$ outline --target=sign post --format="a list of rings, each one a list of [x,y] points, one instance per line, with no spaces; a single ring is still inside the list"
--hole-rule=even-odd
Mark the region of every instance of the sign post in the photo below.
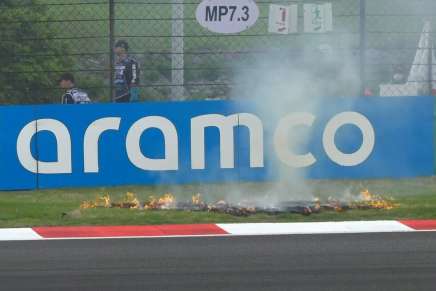
[[[171,98],[174,100],[180,100],[184,99],[184,19],[184,7],[183,0],[173,0],[172,11],[172,53],[171,57],[172,63],[172,77]]]
[[[285,6],[281,5],[271,4],[269,12],[269,22],[268,31],[271,33],[285,34],[296,33],[298,32],[298,5],[294,4],[294,5]]]
[[[197,6],[196,13],[196,19],[199,24],[210,31],[217,33],[227,34],[243,32],[253,26],[257,21],[259,17],[259,9],[254,0],[204,0]]]
[[[322,33],[329,32],[333,30],[333,22],[332,3],[326,3],[324,4],[304,4],[304,31],[307,33]]]

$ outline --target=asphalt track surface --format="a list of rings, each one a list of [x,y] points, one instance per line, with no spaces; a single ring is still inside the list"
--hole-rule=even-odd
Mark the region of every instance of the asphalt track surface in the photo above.
[[[0,242],[0,290],[133,290],[289,290],[335,290],[377,290],[388,291],[393,290],[436,291],[436,232],[417,233],[309,235],[239,237],[160,238],[138,239],[83,240]]]

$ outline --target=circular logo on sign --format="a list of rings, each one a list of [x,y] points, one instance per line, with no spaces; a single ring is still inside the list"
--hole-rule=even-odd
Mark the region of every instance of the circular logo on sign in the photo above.
[[[248,29],[255,24],[259,16],[259,10],[257,4],[252,0],[205,0],[198,5],[196,12],[196,16],[198,23],[212,32],[221,33],[238,33]]]

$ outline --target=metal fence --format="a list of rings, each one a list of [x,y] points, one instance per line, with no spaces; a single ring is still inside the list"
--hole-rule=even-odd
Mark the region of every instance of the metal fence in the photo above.
[[[313,63],[309,64],[316,70],[317,60],[326,48],[347,59],[353,65],[358,82],[349,86],[338,80],[336,87],[338,95],[380,95],[380,85],[386,84],[383,90],[394,95],[411,95],[409,83],[422,83],[429,90],[419,90],[418,94],[428,94],[431,87],[432,74],[429,68],[428,77],[415,80],[408,78],[412,65],[431,67],[428,63],[418,64],[415,57],[425,21],[436,24],[436,0],[329,0],[333,6],[334,31],[321,34],[308,34],[301,32],[285,35],[268,33],[268,13],[270,4],[314,3],[319,1],[272,1],[262,0],[256,1],[260,11],[260,17],[254,26],[240,34],[219,34],[210,32],[198,24],[195,17],[195,9],[201,1],[195,0],[3,0],[0,5],[0,102],[4,104],[45,103],[59,102],[61,92],[56,81],[62,72],[72,72],[76,77],[78,86],[88,91],[94,101],[101,102],[111,102],[114,57],[113,46],[115,41],[121,39],[128,41],[130,48],[130,55],[140,63],[141,69],[140,96],[142,100],[229,98],[235,83],[235,72],[259,70],[254,64],[258,60],[279,53],[298,59],[303,53],[312,55]],[[299,23],[303,22],[300,4]],[[434,34],[428,30],[429,39]],[[334,67],[330,73],[334,75]]]

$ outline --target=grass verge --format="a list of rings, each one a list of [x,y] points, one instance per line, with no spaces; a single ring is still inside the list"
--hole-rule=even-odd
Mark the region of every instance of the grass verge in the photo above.
[[[436,219],[436,178],[425,178],[408,180],[342,181],[312,181],[299,190],[292,185],[278,189],[277,185],[265,183],[261,184],[196,185],[148,187],[126,187],[48,190],[20,192],[0,192],[0,228],[15,227],[60,225],[124,225],[169,224],[235,222],[283,222],[316,221],[372,220],[397,219]],[[185,212],[172,210],[166,211],[147,211],[124,209],[94,209],[80,210],[79,205],[84,200],[94,200],[96,195],[107,193],[115,200],[120,199],[128,191],[135,192],[140,199],[144,199],[150,195],[158,195],[168,192],[174,193],[179,200],[185,200],[197,192],[203,193],[204,198],[209,201],[220,199],[234,200],[252,198],[269,192],[271,196],[277,191],[282,192],[281,199],[298,199],[316,196],[321,198],[331,196],[340,197],[345,192],[355,193],[368,187],[371,191],[393,197],[400,207],[390,210],[352,210],[341,213],[327,212],[305,216],[294,214],[271,215],[259,214],[248,217],[236,217],[224,214],[197,212]],[[309,197],[302,197],[301,192],[310,191],[314,195]]]

